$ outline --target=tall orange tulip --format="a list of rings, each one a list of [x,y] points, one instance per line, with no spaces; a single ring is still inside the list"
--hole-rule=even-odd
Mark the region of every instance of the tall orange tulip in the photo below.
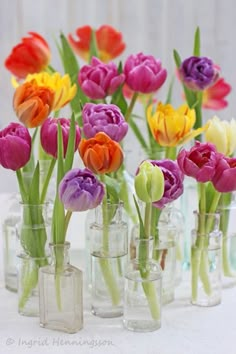
[[[54,94],[53,90],[48,87],[41,87],[37,86],[34,82],[26,82],[18,87],[15,92],[13,99],[13,107],[19,120],[28,128],[36,127],[42,124],[49,114],[52,108],[53,103],[54,99]]]
[[[119,144],[113,140],[103,132],[98,132],[93,138],[86,140],[87,139],[82,139],[78,147],[79,153],[83,161],[85,166],[95,173],[102,174],[106,173],[115,172],[121,165],[123,161],[123,153],[121,148]]]
[[[32,73],[36,73],[42,71],[46,68],[50,61],[51,56],[50,51],[48,44],[44,38],[37,33],[33,32],[29,32],[29,37],[22,38],[22,42],[17,45],[13,47],[12,51],[5,61],[5,67],[15,76],[19,79],[25,78],[28,74]]]
[[[113,59],[120,55],[125,49],[125,44],[123,41],[122,34],[112,27],[108,25],[103,25],[95,31],[98,53],[98,58],[104,62],[108,62]],[[72,47],[76,53],[86,61],[90,60],[89,59],[89,55],[90,45],[92,33],[92,28],[87,25],[82,27],[77,28],[75,36],[71,34],[68,35],[68,39]]]

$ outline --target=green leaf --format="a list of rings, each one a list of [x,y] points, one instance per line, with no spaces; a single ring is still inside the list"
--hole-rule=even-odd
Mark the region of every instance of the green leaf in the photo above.
[[[167,94],[167,96],[165,104],[167,104],[171,103],[172,97],[173,87],[175,79],[175,78],[176,77],[172,76],[169,86]]]
[[[81,89],[78,83],[78,75],[80,68],[73,51],[70,46],[66,38],[62,32],[60,36],[61,41],[62,51],[62,59],[65,73],[68,73],[73,84],[76,84],[77,88],[77,92],[74,98],[70,103],[72,110],[75,112],[76,116],[81,112],[81,106],[80,102],[85,103],[89,100],[88,99],[84,94]],[[82,126],[82,119],[80,116],[79,121],[79,125]]]
[[[96,35],[95,30],[92,30],[92,32],[90,44],[89,58],[89,62],[91,61],[92,57],[98,57],[98,52],[96,39]]]
[[[40,203],[40,195],[39,191],[40,181],[40,174],[39,163],[38,161],[35,169],[29,189],[29,204],[31,204],[36,205]]]
[[[75,139],[76,135],[75,118],[75,116],[73,112],[72,114],[70,124],[69,136],[67,150],[65,158],[64,167],[64,173],[68,172],[72,167],[73,163],[74,155]]]
[[[121,85],[115,92],[112,96],[111,103],[117,105],[120,109],[123,115],[125,115],[128,107],[127,103],[123,94],[122,87],[124,85]]]
[[[212,204],[212,201],[214,197],[215,191],[215,189],[212,183],[210,182],[208,183],[206,183],[206,192],[205,192],[207,197],[206,198],[206,212],[209,212],[211,204]]]
[[[178,51],[174,49],[173,52],[173,54],[176,66],[178,69],[181,65],[182,61],[180,56],[178,52],[176,52]]]
[[[148,146],[144,138],[142,133],[137,125],[134,121],[132,117],[130,117],[129,122],[129,126],[130,126],[132,130],[142,147],[143,148],[148,150]]]
[[[193,55],[196,56],[200,56],[200,30],[198,26],[195,32],[194,38],[194,42]]]
[[[107,196],[110,202],[116,204],[119,202],[120,186],[119,182],[115,179],[107,175],[104,175],[104,180],[106,187],[107,192]]]

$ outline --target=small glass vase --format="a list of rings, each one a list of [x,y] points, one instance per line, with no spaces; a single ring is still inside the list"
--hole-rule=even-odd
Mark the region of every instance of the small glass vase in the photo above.
[[[40,326],[43,327],[54,330],[62,331],[68,333],[77,333],[83,326],[83,288],[82,271],[73,266],[69,262],[69,258],[68,251],[71,244],[67,242],[64,244],[50,244],[52,263],[46,267],[40,268],[39,275],[39,289],[40,311]]]
[[[6,210],[6,216],[3,218],[2,223],[3,248],[4,272],[5,288],[13,292],[17,292],[17,247],[18,243],[17,238],[17,232],[16,227],[20,220],[20,213],[19,196],[13,193],[7,201]]]
[[[234,192],[232,193],[228,193],[222,194],[220,202],[220,210],[221,214],[220,221],[220,229],[223,233],[222,246],[222,260],[223,280],[222,278],[223,283],[223,287],[231,287],[236,286],[236,230],[235,226],[236,214],[236,193]]]
[[[131,260],[127,268],[125,276],[125,285],[124,308],[123,324],[126,329],[138,332],[148,332],[158,330],[161,326],[161,310],[162,302],[161,298],[162,294],[162,272],[158,263],[152,259],[153,243],[153,239],[139,239],[137,238],[132,241],[135,248],[135,258]]]
[[[18,268],[18,310],[21,315],[32,316],[39,316],[38,284],[38,274],[39,268],[48,264],[48,249],[47,242],[50,232],[50,225],[47,214],[48,204],[39,205],[21,204],[22,210],[21,220],[18,226],[17,230],[21,248],[20,253],[18,257],[19,261]]]
[[[178,235],[176,227],[170,222],[169,223],[163,222],[160,220],[158,224],[157,231],[158,236],[154,242],[153,257],[159,264],[162,270],[162,304],[168,304],[174,301],[175,293],[176,266],[176,240],[178,239]]]
[[[202,214],[194,211],[196,223],[195,229],[192,232],[191,266],[191,271],[192,293],[191,301],[193,305],[204,306],[213,306],[219,304],[221,301],[221,271],[222,233],[219,229],[220,217],[220,213],[214,213],[210,214],[206,213]]]
[[[115,204],[106,203],[108,204],[98,206],[94,211],[95,213],[95,220],[90,226],[90,244],[91,266],[91,310],[94,315],[101,317],[117,317],[123,315],[124,273],[127,261],[128,245],[128,229],[126,221],[123,218],[123,203]]]

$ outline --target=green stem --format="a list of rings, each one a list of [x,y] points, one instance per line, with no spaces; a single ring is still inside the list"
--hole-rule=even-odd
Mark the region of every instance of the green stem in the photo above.
[[[56,162],[56,159],[52,158],[47,174],[46,178],[43,185],[40,201],[41,204],[43,204],[45,200],[49,184]]]
[[[202,101],[203,95],[202,91],[198,91],[200,92],[197,92],[197,103],[195,107],[196,119],[196,121],[194,127],[196,129],[202,127]],[[199,135],[194,139],[201,141],[201,135]]]
[[[148,239],[150,237],[151,223],[152,207],[152,203],[146,203],[145,208],[145,215],[144,222],[145,234]]]
[[[64,236],[64,242],[65,242],[67,231],[72,214],[72,211],[68,210],[67,211],[65,217],[65,221]]]
[[[166,147],[166,151],[165,155],[166,159],[168,159],[175,160],[176,158],[176,147]]]
[[[16,169],[16,173],[19,187],[21,195],[22,201],[23,203],[27,203],[28,197],[27,192],[26,192],[24,183],[21,171],[19,168],[17,171]]]
[[[133,110],[134,106],[139,94],[138,92],[135,92],[132,97],[130,104],[126,112],[125,116],[125,120],[128,122],[129,119]]]

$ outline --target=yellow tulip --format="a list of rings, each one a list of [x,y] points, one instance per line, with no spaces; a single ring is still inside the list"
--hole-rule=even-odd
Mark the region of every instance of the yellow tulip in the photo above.
[[[187,141],[195,137],[200,134],[207,127],[202,127],[195,130],[192,129],[195,123],[196,117],[194,109],[190,109],[186,104],[182,105],[177,109],[174,109],[172,105],[168,104],[164,105],[160,102],[157,106],[155,112],[153,112],[153,105],[150,105],[147,110],[147,118],[149,126],[154,138],[161,146],[174,147]]]
[[[54,100],[52,110],[57,111],[71,101],[75,96],[77,88],[75,84],[71,86],[71,81],[68,74],[62,76],[57,72],[50,74],[46,72],[41,72],[43,73],[31,74],[27,75],[25,82],[32,82],[36,83],[40,87],[46,87],[52,89],[54,92]]]
[[[216,147],[218,152],[222,153],[225,155],[229,156],[233,154],[236,148],[236,121],[232,117],[231,121],[221,120],[216,116],[213,117],[213,118],[208,121],[208,126],[205,132],[205,138],[207,142],[209,142],[213,143]]]

